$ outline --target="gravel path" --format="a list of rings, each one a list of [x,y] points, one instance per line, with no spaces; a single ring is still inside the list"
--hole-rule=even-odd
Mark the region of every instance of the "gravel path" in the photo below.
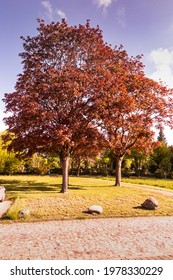
[[[152,217],[120,218],[97,219],[65,221],[54,221],[31,223],[22,223],[4,224],[0,223],[0,259],[9,260],[37,260],[68,260],[81,259],[85,260],[114,259],[173,259],[173,216],[169,217]]]

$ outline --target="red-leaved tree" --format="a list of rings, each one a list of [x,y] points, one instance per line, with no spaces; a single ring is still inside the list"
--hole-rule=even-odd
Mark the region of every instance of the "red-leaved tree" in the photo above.
[[[104,64],[107,57],[110,56],[111,50],[103,41],[102,33],[99,27],[95,28],[91,28],[88,20],[86,25],[73,26],[69,26],[65,20],[57,23],[45,24],[43,20],[38,20],[40,24],[37,35],[33,37],[22,38],[24,50],[20,55],[23,65],[23,73],[19,75],[15,88],[15,92],[6,94],[4,99],[6,106],[6,112],[10,112],[12,115],[4,120],[8,126],[8,138],[11,142],[9,149],[19,151],[25,155],[29,155],[35,152],[58,153],[61,159],[63,169],[62,192],[67,192],[68,188],[68,175],[69,161],[70,157],[82,142],[84,138],[88,137],[88,141],[84,141],[85,145],[88,143],[88,149],[92,148],[92,140],[100,146],[101,133],[95,126],[96,121],[95,101],[99,92],[100,88],[97,82],[97,77],[102,75],[102,68],[106,68]],[[89,139],[92,128],[92,133],[91,142]]]
[[[102,126],[110,149],[116,157],[116,177],[115,186],[121,186],[121,167],[122,161],[126,153],[136,146],[145,149],[151,148],[154,142],[154,133],[153,131],[154,127],[161,128],[164,124],[172,126],[173,120],[173,105],[172,90],[170,90],[166,87],[150,79],[145,76],[140,56],[129,58],[126,52],[120,47],[119,49],[115,49],[115,56],[112,61],[116,60],[112,69],[112,82],[110,88],[105,93],[102,102],[100,98],[97,103],[101,102],[103,106],[98,105],[99,111],[99,115],[102,121]],[[105,87],[109,86],[105,83]]]

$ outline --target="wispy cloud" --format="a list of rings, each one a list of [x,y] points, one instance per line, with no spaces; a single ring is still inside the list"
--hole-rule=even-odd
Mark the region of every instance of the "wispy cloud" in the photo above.
[[[125,22],[125,13],[126,15],[125,7],[122,7],[118,8],[116,15],[117,19],[118,22],[121,27],[125,27],[126,23]]]
[[[65,18],[67,18],[65,12],[61,11],[63,10],[57,9],[59,10],[56,10],[57,15],[61,18],[67,19]]]
[[[100,7],[104,7],[107,8],[112,2],[112,0],[95,0],[96,4]]]
[[[96,4],[99,8],[102,8],[104,13],[106,13],[107,9],[113,2],[114,1],[118,1],[116,0],[94,0]]]
[[[55,16],[59,15],[58,16],[58,17],[63,18],[67,19],[65,18],[67,18],[65,12],[59,9],[54,9],[52,6],[51,2],[47,0],[43,1],[41,3],[45,10],[46,18],[47,16],[48,20],[52,21],[55,20]]]
[[[48,1],[42,1],[41,3],[43,7],[44,7],[46,11],[46,15],[48,19],[52,21],[53,19],[53,9],[51,3]]]
[[[150,61],[153,65],[155,70],[154,69],[153,73],[149,76],[153,79],[157,81],[161,81],[160,80],[165,83],[171,88],[173,88],[173,49],[163,48],[158,48],[160,49],[153,50],[150,52],[149,57]]]

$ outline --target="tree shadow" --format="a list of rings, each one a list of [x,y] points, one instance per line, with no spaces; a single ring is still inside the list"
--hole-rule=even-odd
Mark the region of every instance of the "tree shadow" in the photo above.
[[[0,179],[0,184],[5,185],[9,185],[7,184],[12,185],[18,184],[22,182],[21,180],[6,180]]]
[[[96,185],[97,186],[91,185],[85,186],[79,185],[74,186],[77,188],[79,187],[81,189],[94,188],[106,188],[115,187],[115,185],[113,184],[109,185],[102,185],[104,186]],[[69,187],[70,189],[70,186]]]
[[[6,191],[9,195],[14,193],[15,192],[21,193],[36,192],[60,192],[62,185],[60,184],[54,184],[47,182],[35,182],[31,180],[26,180],[26,182],[24,177],[24,180],[14,180],[6,180],[0,179],[0,185],[2,185],[5,187]],[[92,184],[88,186],[79,185],[73,184],[75,185],[69,184],[68,189],[70,190],[83,191],[88,189],[89,188],[98,188],[98,186],[92,186]],[[111,187],[114,185],[108,185],[106,186],[102,185],[104,186],[99,186],[99,188],[104,188]]]
[[[11,180],[0,180],[0,184],[4,186],[6,190],[7,193],[20,192],[50,192],[59,191],[60,187],[61,189],[61,184],[52,184],[41,182],[42,183],[37,183],[33,181]]]
[[[75,186],[69,185],[68,188],[70,190],[86,190],[86,188],[81,186]]]

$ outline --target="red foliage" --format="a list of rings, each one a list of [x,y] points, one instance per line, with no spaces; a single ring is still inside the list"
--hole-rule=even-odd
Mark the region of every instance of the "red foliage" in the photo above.
[[[99,109],[99,117],[102,121],[102,127],[109,142],[111,150],[113,150],[116,155],[122,156],[133,146],[143,139],[143,144],[145,139],[150,139],[150,144],[153,140],[153,136],[154,134],[152,130],[154,127],[161,128],[164,124],[172,126],[173,114],[173,99],[172,94],[173,92],[162,85],[146,77],[143,70],[143,66],[139,57],[133,58],[129,58],[126,53],[120,49],[116,49],[113,61],[114,68],[111,69],[111,83],[105,81],[109,77],[105,74],[105,80],[103,88],[105,93],[97,99],[97,105]],[[115,56],[117,61],[114,61]]]
[[[145,76],[143,70],[143,66],[140,61],[140,57],[130,58],[123,52],[124,56],[120,60],[121,68],[117,76],[117,70],[115,67],[112,71],[112,83],[108,91],[105,91],[103,100],[97,100],[102,103],[101,111],[99,115],[102,120],[102,126],[106,136],[107,142],[108,140],[110,150],[114,153],[118,161],[122,161],[124,155],[134,147],[142,149],[152,149],[154,138],[153,127],[161,128],[164,124],[172,126],[173,120],[173,102],[172,91]],[[117,170],[117,177],[120,176],[120,171]],[[117,163],[117,167],[122,165]]]

